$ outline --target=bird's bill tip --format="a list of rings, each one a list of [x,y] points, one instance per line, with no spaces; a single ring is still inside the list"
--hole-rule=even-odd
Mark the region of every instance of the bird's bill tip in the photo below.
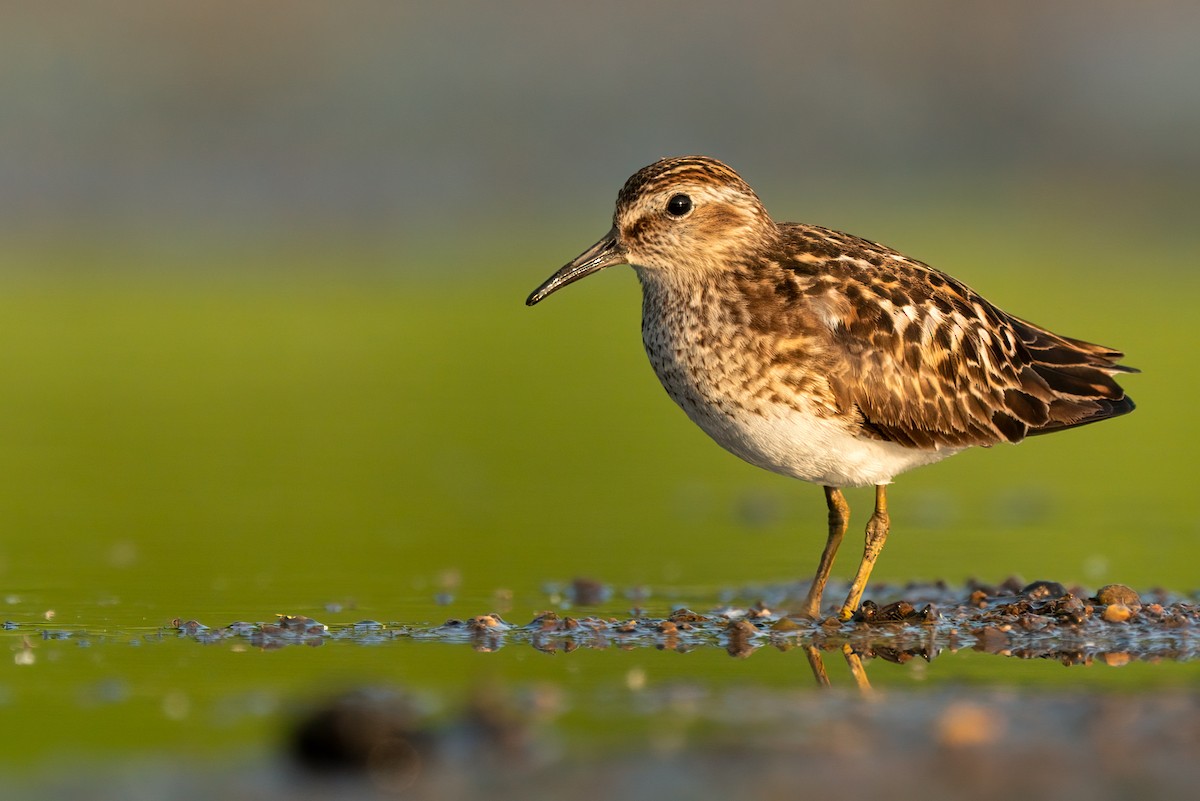
[[[567,285],[610,266],[625,263],[624,253],[618,241],[615,227],[595,244],[556,272],[531,293],[526,301],[526,305],[533,306],[559,289]]]

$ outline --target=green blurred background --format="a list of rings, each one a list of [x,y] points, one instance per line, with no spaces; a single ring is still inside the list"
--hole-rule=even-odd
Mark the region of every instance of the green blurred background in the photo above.
[[[334,624],[366,617],[415,623],[486,612],[508,591],[518,622],[546,604],[541,585],[583,574],[622,587],[643,584],[712,599],[720,587],[808,577],[824,540],[821,491],[747,466],[710,443],[662,393],[640,349],[638,288],[630,270],[613,270],[529,310],[522,303],[531,288],[607,230],[614,195],[629,173],[663,155],[706,152],[737,167],[777,217],[827,225],[886,243],[957,276],[1006,309],[1063,333],[1121,348],[1144,374],[1124,380],[1140,409],[1131,417],[1013,447],[973,452],[900,478],[891,494],[894,532],[875,574],[879,580],[1045,578],[1071,582],[1196,589],[1197,521],[1191,505],[1197,376],[1190,363],[1197,293],[1200,55],[1194,44],[1200,10],[1194,3],[758,3],[613,3],[603,9],[544,2],[433,5],[293,2],[9,4],[0,35],[0,582],[6,619],[116,631],[158,626],[177,616],[218,624],[300,611]],[[45,690],[11,661],[0,672],[0,700],[21,711]],[[858,529],[870,495],[851,493]]]

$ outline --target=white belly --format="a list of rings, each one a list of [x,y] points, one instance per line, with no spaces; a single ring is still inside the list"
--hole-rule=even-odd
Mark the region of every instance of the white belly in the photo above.
[[[826,486],[842,487],[887,484],[897,475],[909,469],[938,461],[961,451],[956,448],[925,450],[906,448],[894,443],[852,435],[838,420],[803,414],[786,407],[768,407],[763,414],[745,411],[729,414],[695,404],[680,402],[689,417],[724,448],[750,463],[771,471]]]

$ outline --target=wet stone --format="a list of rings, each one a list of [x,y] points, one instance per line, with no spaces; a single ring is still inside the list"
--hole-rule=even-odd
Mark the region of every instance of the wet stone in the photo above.
[[[1032,602],[1027,599],[1024,599],[1016,602],[1000,604],[995,607],[993,611],[994,615],[1018,616],[1028,614],[1032,608]]]
[[[552,630],[557,627],[560,619],[556,612],[550,611],[546,611],[534,617],[526,627],[527,628],[538,630]]]
[[[1076,624],[1081,623],[1092,614],[1093,609],[1071,593],[1060,598],[1032,607],[1030,611],[1035,614],[1052,617],[1061,622]]]
[[[738,634],[752,636],[757,634],[758,630],[753,624],[746,620],[742,620],[730,621],[725,627],[726,634]]]
[[[503,628],[507,628],[507,624],[497,614],[487,614],[470,618],[466,622],[466,626],[470,631],[479,632],[493,630]]]
[[[875,603],[868,601],[863,603],[859,614],[855,618],[856,622],[862,622],[874,624],[905,623],[922,623],[935,618],[936,614],[931,604],[919,611],[909,602],[901,600],[878,607]]]
[[[306,616],[300,615],[278,615],[278,626],[281,631],[300,634],[318,634],[323,633],[328,629],[325,625]]]
[[[1018,618],[1016,625],[1024,631],[1038,631],[1047,629],[1053,626],[1055,622],[1053,618],[1040,615],[1028,614]]]
[[[921,617],[921,613],[910,603],[906,601],[898,601],[885,606],[879,611],[878,619],[882,621],[891,622],[920,621]]]
[[[878,616],[879,612],[879,607],[873,600],[866,600],[861,602],[859,608],[851,619],[855,622],[862,622],[867,623],[874,622]]]
[[[536,616],[526,625],[512,626],[495,613],[448,621],[439,626],[380,623],[369,619],[329,627],[303,615],[282,615],[267,623],[236,622],[214,630],[195,620],[175,619],[170,625],[179,636],[218,647],[277,649],[285,647],[375,643],[398,638],[462,643],[478,651],[490,652],[514,645],[567,654],[574,650],[657,648],[680,652],[713,646],[745,659],[766,645],[783,650],[794,648],[837,650],[848,647],[864,657],[903,661],[918,653],[933,654],[967,648],[1003,656],[1054,659],[1068,665],[1105,662],[1104,653],[1128,654],[1135,660],[1200,660],[1200,639],[1190,635],[1200,629],[1200,610],[1195,595],[1143,594],[1151,602],[1140,608],[1120,603],[1099,604],[1122,596],[1111,588],[1041,599],[1008,591],[976,584],[973,588],[935,590],[931,585],[873,585],[872,592],[882,598],[911,598],[882,605],[866,600],[850,625],[832,616],[819,621],[787,617],[802,604],[803,591],[755,588],[743,592],[746,599],[771,597],[771,612],[765,603],[737,602],[738,592],[722,595],[712,612],[678,608],[663,619],[639,612],[627,619],[593,617],[575,618],[551,611]],[[32,629],[30,636],[88,642],[87,634],[78,628]],[[938,606],[924,601],[936,598]]]
[[[1161,624],[1162,626],[1170,628],[1178,628],[1188,626],[1190,622],[1186,616],[1173,612],[1162,615]]]
[[[676,624],[683,623],[696,623],[707,622],[709,618],[685,608],[680,608],[673,611],[667,619]]]
[[[1067,588],[1059,582],[1042,580],[1031,582],[1020,590],[1019,594],[1033,600],[1041,600],[1055,598],[1060,598],[1068,594]]]
[[[1131,608],[1123,603],[1110,603],[1104,610],[1102,617],[1106,622],[1115,623],[1120,623],[1127,622],[1133,615]]]
[[[764,603],[761,599],[755,602],[746,613],[748,618],[757,619],[767,618],[773,615],[771,611]]]
[[[183,621],[178,618],[172,621],[172,626],[184,634],[191,635],[208,629],[208,627],[194,620]]]
[[[759,633],[758,629],[749,621],[743,620],[732,621],[725,627],[726,643],[726,651],[732,656],[739,658],[744,658],[752,654],[756,647],[753,641]]]
[[[1109,584],[1100,588],[1096,593],[1095,599],[1097,604],[1104,605],[1121,604],[1132,609],[1138,609],[1141,605],[1141,600],[1138,594],[1128,586],[1120,584]]]
[[[551,611],[538,616],[526,627],[546,632],[555,632],[570,631],[579,628],[580,624],[578,620],[569,616],[562,617]]]

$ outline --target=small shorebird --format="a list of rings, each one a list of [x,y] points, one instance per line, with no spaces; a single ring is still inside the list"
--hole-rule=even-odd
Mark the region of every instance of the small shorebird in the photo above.
[[[880,244],[818,226],[773,221],[750,186],[731,168],[711,157],[689,156],[659,160],[634,174],[619,192],[611,231],[543,283],[526,300],[532,306],[560,288],[611,265],[628,264],[635,269],[643,290],[642,338],[652,366],[670,397],[717,443],[753,465],[824,486],[829,516],[827,541],[800,615],[819,619],[823,590],[850,516],[843,487],[875,485],[875,509],[866,526],[864,553],[838,618],[852,618],[890,527],[885,486],[902,471],[941,460],[972,446],[987,446],[1091,423],[1130,412],[1135,406],[1112,376],[1137,371],[1118,364],[1122,352],[1059,335],[1000,310],[956,279]]]

